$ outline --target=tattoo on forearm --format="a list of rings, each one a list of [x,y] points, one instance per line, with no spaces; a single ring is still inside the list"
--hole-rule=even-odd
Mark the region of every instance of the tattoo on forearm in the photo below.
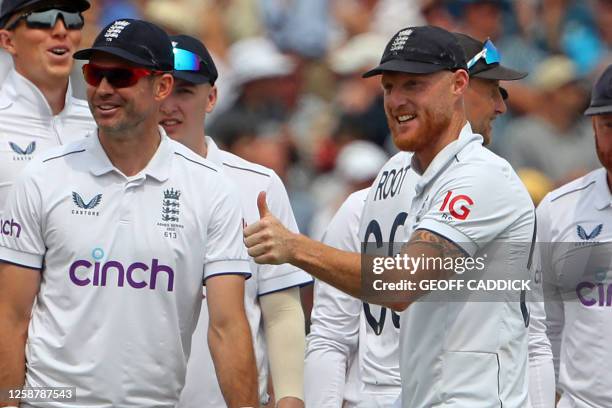
[[[412,235],[410,239],[402,248],[402,253],[407,253],[410,246],[417,244],[425,245],[437,251],[438,252],[438,256],[446,258],[457,258],[465,256],[464,252],[454,243],[439,235],[430,231],[424,230],[417,230]]]

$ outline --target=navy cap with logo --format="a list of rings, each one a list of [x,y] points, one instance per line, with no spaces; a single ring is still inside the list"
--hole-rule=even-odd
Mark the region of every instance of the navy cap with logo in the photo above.
[[[111,54],[141,67],[153,70],[168,72],[172,71],[174,63],[172,45],[170,38],[162,29],[150,22],[133,19],[119,19],[106,26],[94,41],[93,47],[76,52],[74,58],[80,60],[88,60],[96,52]]]
[[[589,116],[612,113],[612,66],[610,64],[596,82],[593,88],[592,92],[590,105],[584,114]]]
[[[467,70],[465,54],[455,37],[449,32],[441,28],[433,26],[420,26],[402,29],[391,38],[384,51],[379,66],[363,74],[364,78],[379,75],[386,71],[420,74],[427,74],[445,70],[453,71],[459,69]]]
[[[4,27],[11,16],[17,12],[25,9],[34,10],[39,6],[46,9],[53,8],[67,9],[81,12],[89,9],[90,5],[87,0],[58,0],[54,1],[46,0],[3,0],[0,9],[0,27]]]
[[[464,50],[466,54],[468,70],[470,77],[495,80],[518,80],[527,76],[526,72],[516,71],[501,65],[501,55],[490,40],[483,42],[477,40],[465,34],[459,33],[453,33]]]
[[[209,83],[213,86],[218,77],[218,73],[214,62],[210,54],[203,43],[199,40],[193,37],[186,35],[170,36],[174,50],[174,66],[173,77],[195,84],[200,84]]]

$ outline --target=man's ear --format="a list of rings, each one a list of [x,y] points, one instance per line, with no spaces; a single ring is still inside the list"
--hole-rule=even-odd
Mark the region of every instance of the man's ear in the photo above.
[[[453,93],[459,95],[463,95],[466,91],[469,85],[469,75],[467,71],[462,69],[459,69],[453,73]]]
[[[216,105],[218,98],[218,94],[217,87],[213,85],[209,91],[208,98],[207,106],[206,109],[206,113],[211,113]]]
[[[17,53],[16,52],[14,41],[14,33],[15,32],[4,29],[0,29],[0,46],[3,48],[13,56]]]
[[[174,82],[173,76],[169,73],[164,73],[158,78],[156,80],[154,84],[154,97],[157,101],[161,101],[165,99],[172,93]]]

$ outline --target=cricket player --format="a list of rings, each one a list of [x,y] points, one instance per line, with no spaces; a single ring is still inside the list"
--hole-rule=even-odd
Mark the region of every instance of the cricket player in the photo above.
[[[217,99],[217,89],[214,85],[218,75],[214,62],[206,48],[198,39],[185,35],[172,37],[175,61],[175,83],[173,93],[162,103],[160,122],[171,138],[185,145],[195,152],[218,165],[238,187],[246,224],[259,220],[256,204],[257,194],[262,190],[267,191],[270,204],[285,225],[297,233],[297,227],[284,186],[279,178],[272,170],[245,160],[218,148],[213,139],[205,135],[205,116],[214,109]],[[252,277],[245,284],[245,306],[253,337],[259,375],[260,404],[267,404],[268,365],[271,369],[274,392],[278,407],[303,407],[303,372],[305,341],[304,318],[299,295],[299,286],[311,283],[312,277],[288,263],[280,266],[260,265],[250,262]],[[209,310],[203,301],[199,322],[192,340],[194,345],[188,366],[185,388],[181,395],[180,407],[207,407],[214,408],[223,406],[223,399],[217,383],[213,362],[206,343],[206,332]]]
[[[141,20],[122,19],[110,23],[97,37],[92,48],[77,52],[74,58],[90,60],[83,68],[89,104],[98,127],[88,138],[44,153],[25,168],[8,197],[0,244],[0,390],[42,387],[76,387],[71,399],[66,394],[43,398],[33,393],[24,393],[20,407],[176,407],[183,387],[192,339],[202,301],[202,281],[206,284],[209,313],[208,342],[224,397],[229,407],[256,406],[258,402],[256,370],[250,330],[244,309],[244,282],[251,272],[241,236],[242,216],[237,193],[221,168],[167,137],[157,120],[161,103],[172,91],[173,50],[169,36],[157,26]],[[19,397],[3,394],[0,403],[17,406]]]
[[[608,66],[594,85],[590,105],[584,113],[592,119],[597,154],[602,167],[549,193],[537,208],[538,233],[542,262],[542,279],[544,287],[545,316],[539,316],[551,342],[554,366],[530,373],[534,378],[529,381],[536,385],[529,390],[533,401],[545,401],[533,408],[554,406],[555,390],[560,396],[557,408],[602,408],[612,406],[612,379],[606,366],[612,355],[608,342],[612,322],[611,303],[612,233],[609,227],[612,222],[611,196],[612,176],[612,66]]]
[[[400,393],[399,357],[399,317],[395,312],[376,305],[370,305],[347,295],[318,280],[315,284],[315,300],[307,349],[306,378],[307,404],[313,407],[342,407],[343,398],[348,406],[389,407]],[[526,77],[526,73],[515,71],[501,65],[501,58],[491,40],[483,43],[467,35],[455,33],[468,59],[470,82],[466,97],[466,115],[474,131],[482,135],[487,144],[491,139],[492,121],[506,110],[505,101],[508,93],[498,85],[500,80],[517,80]],[[360,251],[358,228],[367,193],[367,189],[350,196],[336,214],[325,235],[323,242],[337,248],[353,252]],[[345,370],[348,366],[359,374]],[[373,371],[377,375],[368,375]]]
[[[89,2],[85,0],[3,0],[0,9],[0,44],[11,56],[13,65],[2,85],[0,96],[0,216],[11,186],[27,163],[44,150],[82,138],[94,129],[95,124],[85,101],[72,97],[69,75],[73,66],[73,54],[79,47],[84,20],[81,13],[89,8]]]
[[[508,163],[484,148],[482,135],[474,134],[465,116],[464,97],[469,83],[465,53],[453,35],[437,27],[424,26],[401,29],[388,43],[379,66],[363,76],[381,75],[387,119],[396,146],[407,153],[393,157],[381,171],[367,197],[359,231],[363,251],[399,243],[406,258],[461,259],[490,255],[489,263],[479,276],[484,282],[490,274],[507,274],[516,279],[528,279],[531,242],[534,235],[535,219],[533,205],[524,187]],[[400,368],[403,408],[422,408],[434,406],[463,407],[524,407],[527,403],[527,316],[520,302],[520,292],[515,290],[500,293],[494,301],[454,302],[426,289],[398,291],[401,299],[376,298],[379,303],[402,311],[400,325]],[[292,233],[282,227],[267,208],[264,193],[258,197],[261,220],[245,229],[245,240],[251,256],[259,263],[291,263],[356,298],[362,296],[361,254],[342,251]],[[395,281],[408,278],[420,289],[423,282],[447,280],[455,275],[435,262],[424,262],[411,271],[393,267],[383,273]],[[410,185],[411,172],[418,174],[418,181]],[[507,245],[493,245],[493,241],[511,242]],[[365,268],[364,276],[373,273]]]

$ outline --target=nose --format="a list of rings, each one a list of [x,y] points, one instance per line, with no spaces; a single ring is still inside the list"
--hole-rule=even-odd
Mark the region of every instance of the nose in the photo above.
[[[165,99],[162,103],[160,107],[160,112],[165,115],[170,115],[176,112],[177,110],[177,106],[173,101],[173,95],[171,94],[170,96]]]
[[[57,18],[56,22],[52,30],[52,35],[55,37],[64,37],[67,35],[68,31],[62,18]]]
[[[494,101],[495,107],[495,111],[497,115],[501,115],[505,113],[507,111],[507,107],[506,103],[501,94],[501,92],[497,92],[495,95]]]
[[[114,94],[115,90],[110,84],[107,80],[105,76],[96,88],[96,93],[101,96]]]

